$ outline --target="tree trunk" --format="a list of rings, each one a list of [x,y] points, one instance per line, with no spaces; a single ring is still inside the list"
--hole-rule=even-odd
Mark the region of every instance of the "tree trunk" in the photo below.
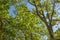
[[[54,40],[53,31],[51,24],[50,26],[47,26],[48,31],[50,36],[50,40]]]

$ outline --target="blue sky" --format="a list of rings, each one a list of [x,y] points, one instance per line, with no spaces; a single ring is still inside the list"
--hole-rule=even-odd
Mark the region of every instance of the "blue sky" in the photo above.
[[[35,7],[30,4],[28,2],[27,5],[28,9],[32,11],[32,9]]]
[[[16,10],[14,5],[11,5],[9,10],[9,14],[13,17],[15,17],[15,14],[17,14]]]

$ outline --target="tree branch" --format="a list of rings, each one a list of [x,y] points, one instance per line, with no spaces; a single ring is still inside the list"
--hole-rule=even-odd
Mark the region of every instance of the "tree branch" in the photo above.
[[[53,6],[53,8],[52,12],[50,21],[52,21],[52,18],[54,13],[55,5],[55,1],[54,1]]]
[[[29,3],[35,6],[36,10],[36,13],[45,24],[48,25],[48,24],[45,17],[44,12],[45,11],[41,10],[42,14],[42,17],[41,14],[39,14],[37,6],[34,0],[34,4],[33,4],[28,0]],[[40,7],[41,7],[41,6],[40,5]]]
[[[45,17],[43,10],[41,10],[42,12],[42,16],[39,14],[37,6],[35,4],[36,10],[36,12],[37,14],[43,22],[47,25],[48,25],[48,24]]]
[[[31,0],[28,0],[28,4],[29,3],[34,6],[36,6],[34,4],[29,1]]]
[[[54,0],[52,12],[51,14],[50,23],[51,27],[52,26],[51,21],[52,23],[53,18],[52,20],[54,13],[55,6],[55,2]]]

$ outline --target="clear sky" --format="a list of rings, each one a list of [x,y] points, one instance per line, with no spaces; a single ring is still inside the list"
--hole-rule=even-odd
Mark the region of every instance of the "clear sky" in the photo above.
[[[17,12],[14,5],[11,5],[9,11],[10,15],[13,17],[15,17],[15,15]]]

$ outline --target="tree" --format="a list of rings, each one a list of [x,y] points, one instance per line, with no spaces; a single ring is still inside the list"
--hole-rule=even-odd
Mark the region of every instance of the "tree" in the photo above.
[[[58,13],[56,11],[56,6],[55,8],[56,4],[55,6],[56,1],[52,2],[54,3],[50,2],[48,1],[50,0],[47,0],[42,3],[40,2],[43,0],[28,0],[29,3],[35,7],[34,11],[33,11],[35,14],[36,15],[43,21],[41,22],[44,22],[48,30],[50,36],[50,40],[55,40],[54,35],[53,37],[54,33],[53,35],[53,31],[52,27],[55,25],[56,25],[56,21],[58,21],[60,21],[56,19],[58,18],[59,19],[56,15],[58,15]],[[45,13],[44,14],[44,12],[45,12]],[[55,19],[54,20],[54,18],[55,18]]]
[[[17,14],[16,14],[16,17],[13,18],[12,16],[9,15],[9,11],[8,12],[10,5],[12,5],[12,4],[15,5],[17,3],[13,0],[11,4],[10,1],[9,2],[7,0],[6,1],[3,1],[4,0],[0,1],[2,3],[0,4],[0,9],[3,9],[0,12],[1,15],[0,15],[1,17],[0,17],[0,40],[34,40],[34,39],[38,39],[39,40],[40,39],[40,34],[39,33],[40,32],[40,27],[37,25],[38,22],[40,22],[39,18],[36,17],[32,12],[27,12],[28,10],[27,7],[24,4],[21,5],[16,7],[16,10],[17,10]],[[5,8],[6,4],[8,7]],[[39,30],[39,31],[35,32],[36,30]],[[36,35],[35,33],[37,33]],[[39,37],[38,34],[39,34]],[[36,38],[36,37],[38,37]],[[10,4],[9,4],[10,3]],[[8,5],[7,4],[8,4]],[[36,26],[35,25],[36,25]]]
[[[19,0],[11,0],[11,1],[10,0],[4,0],[4,1],[3,0],[0,0],[0,2],[1,4],[0,4],[0,40],[41,40],[41,35],[43,35],[43,36],[47,34],[48,35],[47,33],[49,32],[49,35],[50,35],[50,40],[55,40],[55,38],[54,37],[56,36],[54,35],[52,27],[58,23],[57,21],[60,21],[60,20],[57,15],[58,15],[57,11],[56,11],[56,7],[55,7],[56,6],[55,3],[57,2],[55,1],[52,3],[50,0],[47,0],[42,2],[42,0],[28,0],[29,3],[34,6],[34,9],[32,11],[29,11],[29,10],[24,2],[22,2],[22,0],[19,1]],[[9,15],[9,9],[11,5],[15,5],[16,6],[16,12],[18,13],[16,15],[15,17],[13,17]],[[48,32],[47,32],[47,30],[45,30],[46,27],[48,29]],[[40,25],[40,23],[43,25]],[[21,4],[19,4],[21,2]],[[41,26],[43,27],[41,28]],[[46,32],[44,33],[44,31]],[[41,22],[43,22],[41,23]],[[18,4],[19,4],[19,5]],[[15,13],[15,12],[14,12]],[[43,24],[42,24],[43,23]],[[42,31],[43,31],[43,32]],[[43,40],[44,40],[44,39]]]

